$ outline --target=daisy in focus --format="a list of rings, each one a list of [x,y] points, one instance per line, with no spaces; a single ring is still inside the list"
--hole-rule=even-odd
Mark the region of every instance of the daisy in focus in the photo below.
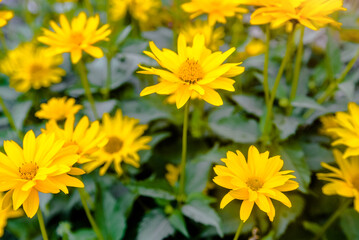
[[[47,103],[43,103],[40,105],[41,109],[35,113],[35,116],[41,119],[47,119],[51,120],[52,119],[56,121],[68,118],[70,116],[74,116],[79,110],[83,108],[81,105],[75,104],[75,100],[76,99],[72,98],[67,99],[66,97],[61,97],[63,98],[51,98]]]
[[[61,82],[61,78],[67,73],[58,66],[64,61],[61,55],[53,55],[47,48],[39,47],[32,43],[26,43],[20,45],[15,49],[7,52],[7,56],[1,61],[0,70],[10,78],[10,86],[14,88],[16,91],[23,92],[28,92],[31,88],[36,89],[43,87],[48,87],[52,84]]]
[[[215,22],[226,23],[226,17],[233,17],[237,14],[241,14],[249,12],[248,10],[238,6],[243,2],[240,0],[191,0],[190,2],[182,4],[182,9],[187,12],[191,13],[190,18],[192,19],[200,15],[204,14],[208,14],[208,20],[210,25],[215,25]]]
[[[108,37],[111,32],[107,23],[98,29],[100,21],[99,15],[87,18],[85,12],[81,12],[77,17],[73,18],[70,24],[65,15],[61,14],[60,17],[60,26],[53,21],[49,22],[54,31],[54,32],[43,28],[44,35],[39,37],[38,36],[38,41],[50,46],[50,50],[57,54],[69,52],[71,55],[71,60],[74,65],[82,58],[82,51],[84,51],[95,58],[100,58],[104,56],[103,51],[99,47],[93,46],[96,43],[103,40],[108,41]]]
[[[271,199],[278,200],[288,207],[292,207],[290,200],[282,192],[295,190],[299,187],[298,183],[292,180],[295,176],[288,174],[295,172],[290,170],[284,171],[279,171],[283,166],[283,161],[280,156],[276,156],[269,158],[269,152],[259,153],[256,147],[251,146],[248,151],[248,162],[241,152],[237,150],[236,153],[229,151],[227,153],[227,158],[221,159],[227,166],[215,165],[214,170],[217,175],[213,180],[218,185],[231,190],[223,198],[220,204],[220,208],[224,208],[228,203],[235,199],[243,200],[240,210],[240,219],[244,222],[248,219],[255,203],[262,211],[266,212],[270,220],[273,221],[275,214],[275,209]]]
[[[6,25],[10,19],[11,20],[14,16],[14,15],[13,11],[5,10],[1,10],[0,13],[0,28]],[[0,4],[2,1],[3,0],[0,0]]]
[[[153,42],[148,43],[152,52],[144,51],[145,54],[154,59],[166,70],[158,69],[152,67],[148,68],[143,66],[138,66],[143,70],[137,72],[144,74],[152,74],[160,76],[159,83],[153,86],[147,87],[139,94],[143,96],[154,93],[166,95],[172,95],[176,100],[176,105],[179,110],[191,97],[198,97],[215,106],[221,106],[223,102],[220,96],[214,89],[223,89],[229,91],[235,91],[233,85],[235,81],[230,78],[240,74],[244,71],[244,67],[237,66],[241,63],[223,63],[236,49],[232,48],[223,53],[219,51],[213,53],[205,47],[205,36],[197,34],[194,38],[192,47],[187,46],[185,36],[180,34],[178,38],[178,54],[168,49],[159,50]]]
[[[67,194],[68,192],[68,187],[84,187],[83,183],[78,179],[69,175],[79,175],[85,173],[80,169],[71,167],[77,162],[79,157],[76,153],[78,147],[74,146],[64,146],[64,140],[56,140],[54,134],[41,134],[37,138],[31,129],[25,136],[23,142],[23,148],[13,141],[4,141],[4,147],[6,155],[0,152],[0,192],[7,192],[4,197],[6,199],[12,199],[13,209],[16,210],[22,205],[27,216],[31,218],[35,215],[39,207],[39,192],[48,193],[59,193],[60,190]]]
[[[111,164],[114,163],[115,170],[120,177],[123,172],[121,165],[122,162],[129,164],[137,168],[140,166],[140,156],[138,155],[138,151],[143,150],[150,149],[150,146],[146,144],[151,141],[151,137],[147,136],[143,136],[144,131],[148,128],[148,125],[139,125],[139,120],[122,115],[122,110],[118,110],[112,119],[107,112],[103,116],[102,131],[105,133],[107,142],[100,150],[93,154],[95,159],[95,160],[84,165],[85,172],[90,172],[101,166],[99,173],[101,176],[105,174]]]
[[[11,218],[17,218],[23,216],[23,211],[19,209],[15,211],[11,208],[11,204],[7,206],[6,205],[4,202],[4,197],[2,193],[0,191],[0,239],[4,234],[4,228],[5,228],[7,224],[7,220]]]
[[[342,153],[335,149],[333,152],[337,165],[338,163],[339,168],[336,168],[326,163],[322,162],[321,165],[325,168],[331,171],[330,173],[318,173],[317,176],[320,180],[328,181],[329,183],[325,184],[322,189],[323,193],[327,195],[339,195],[345,197],[354,198],[354,207],[357,212],[359,212],[359,156],[353,157],[347,159],[343,157]]]

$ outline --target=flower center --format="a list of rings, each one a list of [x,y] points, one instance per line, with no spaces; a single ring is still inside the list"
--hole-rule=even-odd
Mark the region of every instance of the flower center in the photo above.
[[[42,78],[42,76],[44,73],[44,67],[40,64],[35,63],[30,66],[30,74],[32,78],[38,80],[40,78]]]
[[[71,36],[71,40],[74,44],[79,45],[81,45],[83,43],[84,39],[84,38],[83,34],[79,32],[74,32],[76,33],[72,33]]]
[[[112,154],[117,152],[120,151],[123,145],[123,141],[116,137],[109,137],[109,139],[107,143],[104,147],[104,150],[108,153]]]
[[[254,191],[258,191],[263,185],[263,181],[259,178],[255,177],[251,177],[253,178],[249,178],[246,183],[249,188]]]
[[[359,175],[357,175],[353,177],[352,182],[353,187],[359,191]]]
[[[190,84],[194,84],[195,83],[199,80],[203,78],[204,73],[202,67],[197,63],[199,62],[192,59],[187,59],[180,67],[178,73],[179,78],[185,82]]]
[[[35,177],[39,168],[36,163],[35,163],[29,162],[31,163],[23,163],[21,167],[19,167],[19,170],[20,176],[22,179],[31,180]]]

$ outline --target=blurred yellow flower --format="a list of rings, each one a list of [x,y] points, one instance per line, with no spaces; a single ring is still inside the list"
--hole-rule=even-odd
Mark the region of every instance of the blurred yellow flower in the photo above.
[[[166,168],[167,172],[165,175],[166,180],[168,181],[171,186],[175,186],[175,185],[178,180],[178,179],[180,172],[180,167],[172,164],[166,164]]]
[[[105,134],[100,131],[100,125],[98,121],[95,121],[90,124],[89,120],[87,116],[82,117],[74,129],[74,125],[75,119],[73,115],[69,115],[66,121],[63,129],[59,127],[55,120],[50,120],[46,125],[46,129],[42,129],[42,132],[50,134],[54,132],[57,139],[65,141],[65,146],[74,145],[78,147],[77,153],[80,157],[77,162],[81,164],[94,160],[92,155],[106,144]]]
[[[288,173],[295,172],[290,170],[284,171],[280,171],[283,165],[283,161],[280,156],[276,156],[269,158],[269,152],[259,153],[256,147],[251,146],[248,151],[248,163],[240,151],[237,150],[236,153],[229,151],[227,153],[227,158],[221,159],[227,166],[215,165],[214,170],[218,176],[214,177],[213,181],[224,188],[231,189],[223,198],[220,204],[220,208],[224,208],[228,203],[235,199],[243,200],[240,210],[240,219],[244,222],[248,219],[251,213],[254,203],[263,211],[266,212],[270,220],[273,221],[275,214],[275,210],[271,198],[279,201],[288,207],[291,207],[291,202],[282,192],[295,190],[299,187],[298,183],[289,179],[296,178]]]
[[[214,25],[217,22],[226,23],[226,17],[232,17],[239,13],[243,14],[248,12],[248,10],[238,6],[243,2],[240,0],[191,0],[190,2],[182,4],[183,10],[189,13],[191,13],[190,18],[192,19],[200,15],[204,14],[208,14],[208,20],[210,25]]]
[[[10,19],[12,19],[14,16],[13,12],[8,10],[1,10],[0,13],[0,27],[2,27],[6,25]]]
[[[219,27],[215,28],[214,27],[213,25],[209,25],[207,21],[196,20],[198,21],[194,21],[196,22],[185,24],[180,33],[185,37],[187,44],[193,45],[193,40],[196,34],[200,34],[204,35],[205,39],[205,46],[213,51],[214,51],[218,50],[220,46],[224,44],[224,43],[223,39],[225,35],[223,27]]]
[[[37,37],[39,42],[49,45],[51,50],[56,54],[68,52],[71,53],[71,59],[74,64],[78,62],[82,57],[82,50],[96,58],[100,58],[104,56],[103,51],[98,47],[92,45],[103,40],[108,40],[108,36],[110,35],[111,31],[108,24],[103,25],[101,28],[97,29],[100,21],[99,15],[87,18],[86,13],[82,12],[77,16],[71,20],[71,26],[64,14],[60,14],[60,27],[54,21],[50,21],[51,26],[55,32],[43,28],[44,36]]]
[[[23,149],[16,143],[12,141],[4,141],[4,147],[6,155],[0,152],[0,192],[7,191],[4,198],[8,199],[12,198],[13,207],[15,211],[22,205],[27,217],[32,218],[36,213],[39,206],[39,191],[45,193],[59,193],[60,190],[67,194],[68,192],[67,186],[76,187],[84,187],[83,183],[78,179],[71,176],[68,174],[76,174],[82,170],[71,167],[77,162],[79,156],[76,154],[77,146],[70,146],[64,147],[64,140],[56,140],[54,134],[40,134],[37,138],[31,129],[25,136],[23,142]]]
[[[293,23],[298,23],[311,29],[316,30],[329,24],[339,27],[342,24],[327,16],[334,12],[339,11],[345,11],[346,9],[342,7],[344,1],[340,0],[281,0],[265,1],[257,1],[257,5],[261,6],[252,13],[250,22],[255,25],[260,24],[265,24],[270,23],[272,28],[277,28],[288,22]]]
[[[35,113],[35,116],[41,119],[47,119],[51,120],[52,119],[56,121],[68,118],[70,116],[74,116],[79,110],[83,108],[83,106],[81,105],[75,104],[75,100],[76,99],[72,98],[67,99],[67,97],[58,98],[52,97],[47,103],[43,103],[40,105],[41,109]]]
[[[23,216],[23,211],[21,210],[15,210],[15,211],[11,208],[11,204],[7,206],[6,206],[5,202],[3,205],[4,199],[4,197],[2,193],[0,191],[0,238],[3,236],[4,232],[4,228],[6,227],[7,223],[7,219],[12,218],[17,218]]]
[[[147,136],[142,136],[148,125],[139,125],[139,120],[125,116],[122,116],[122,110],[118,110],[112,119],[107,112],[103,116],[102,131],[105,133],[107,141],[106,145],[93,154],[95,160],[84,165],[85,171],[90,172],[104,164],[101,168],[99,174],[104,175],[113,161],[115,169],[118,175],[122,175],[123,171],[121,167],[122,161],[135,167],[139,167],[140,158],[137,151],[150,149],[150,146],[145,144],[151,141],[151,137]]]
[[[246,56],[249,57],[256,56],[261,54],[265,52],[265,43],[262,41],[258,39],[253,39],[246,45],[245,50]]]
[[[109,4],[110,4],[109,12],[110,16],[110,19],[113,21],[118,21],[122,19],[126,16],[128,5],[129,0],[110,0]]]
[[[348,107],[349,113],[341,112],[337,112],[334,119],[336,126],[330,127],[325,131],[330,134],[335,135],[337,139],[332,143],[333,146],[342,145],[348,146],[344,154],[344,158],[351,156],[359,156],[359,117],[358,119],[359,113],[359,106],[353,102],[349,102]]]
[[[37,47],[32,43],[26,43],[18,46],[16,49],[8,51],[7,56],[0,62],[0,69],[2,72],[10,77],[10,86],[14,88],[17,91],[22,92],[26,92],[32,88],[37,89],[44,87],[48,87],[52,84],[61,82],[61,77],[66,74],[65,70],[58,67],[63,61],[62,57],[58,55],[57,56],[51,55],[48,49],[41,47]]]
[[[337,124],[335,116],[331,115],[320,116],[320,120],[322,124],[322,126],[319,131],[320,133],[328,136],[332,138],[334,138],[338,137],[336,133],[334,132],[328,132],[328,129],[334,128],[340,126]]]
[[[176,105],[178,109],[184,105],[193,94],[198,95],[207,102],[213,105],[218,106],[223,104],[221,97],[214,89],[223,89],[229,91],[235,91],[233,85],[235,81],[229,78],[239,75],[244,71],[244,67],[238,67],[239,63],[229,63],[221,64],[235,51],[234,47],[223,53],[219,51],[213,53],[205,47],[205,40],[203,35],[195,35],[192,47],[188,47],[184,36],[181,33],[178,38],[178,54],[168,49],[159,50],[153,42],[148,43],[152,52],[144,51],[145,54],[154,59],[163,67],[170,71],[165,70],[138,66],[144,70],[137,73],[160,75],[159,83],[153,86],[146,87],[139,95],[144,96],[153,93],[176,96]]]
[[[354,197],[354,207],[357,212],[359,212],[359,156],[348,158],[350,159],[345,159],[342,154],[338,150],[334,150],[333,152],[336,161],[339,167],[339,169],[329,165],[323,162],[321,163],[323,167],[331,171],[330,173],[318,173],[317,175],[318,179],[323,180],[331,182],[326,184],[322,188],[323,193],[327,195],[339,195],[345,197]]]

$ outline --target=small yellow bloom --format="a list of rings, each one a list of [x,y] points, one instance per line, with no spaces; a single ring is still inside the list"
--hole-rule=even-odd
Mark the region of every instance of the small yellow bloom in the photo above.
[[[70,146],[64,146],[64,140],[56,140],[54,134],[41,134],[37,138],[31,129],[25,136],[23,142],[23,149],[16,143],[12,141],[4,141],[4,147],[6,155],[0,152],[0,192],[6,192],[4,199],[12,199],[13,208],[16,210],[22,205],[27,217],[32,218],[36,213],[39,206],[39,196],[38,192],[49,193],[59,193],[60,190],[67,194],[68,192],[67,186],[76,187],[84,187],[83,183],[78,179],[71,176],[69,174],[75,175],[82,174],[83,170],[71,167],[77,162],[79,157],[76,153],[77,147],[72,145]]]
[[[0,191],[0,238],[3,236],[4,232],[4,228],[6,227],[7,223],[7,219],[13,218],[17,218],[23,216],[23,212],[22,210],[18,210],[14,211],[11,207],[11,203],[9,206],[3,206],[4,198],[3,194]]]
[[[35,116],[42,119],[47,119],[51,120],[52,119],[56,121],[68,118],[70,116],[74,116],[79,110],[84,108],[80,105],[75,104],[75,99],[71,98],[67,99],[67,97],[63,97],[61,98],[51,98],[47,103],[43,103],[40,105],[41,109],[35,113]]]
[[[0,13],[0,28],[6,25],[10,19],[11,20],[14,16],[14,15],[13,11],[5,10],[1,10]],[[3,1],[1,0],[0,0],[1,3]]]
[[[328,136],[335,139],[336,138],[338,137],[336,133],[332,131],[328,132],[328,129],[339,127],[339,125],[337,124],[335,116],[330,115],[320,116],[320,120],[322,124],[322,126],[319,131],[320,133]]]
[[[59,83],[61,79],[66,73],[64,70],[58,67],[62,63],[63,59],[60,55],[55,56],[51,54],[47,48],[37,47],[32,43],[26,43],[20,45],[15,49],[8,52],[6,57],[1,61],[0,68],[2,72],[10,77],[10,86],[14,88],[16,91],[23,92],[28,92],[31,88],[38,89],[42,87],[48,87],[54,83]]]
[[[221,64],[235,51],[234,47],[223,53],[219,51],[213,53],[205,47],[205,39],[203,35],[195,35],[192,47],[188,47],[184,36],[180,34],[178,40],[178,54],[168,49],[159,50],[153,42],[149,43],[152,52],[144,51],[145,54],[154,59],[163,67],[170,71],[165,70],[140,66],[144,70],[137,73],[160,75],[160,82],[154,86],[146,87],[139,95],[144,96],[153,93],[168,95],[175,95],[177,109],[182,107],[190,97],[198,96],[213,105],[218,106],[223,104],[221,97],[214,89],[223,89],[229,91],[235,91],[233,85],[235,81],[229,78],[239,75],[244,71],[244,67],[239,67],[239,63],[229,63]]]
[[[110,0],[110,10],[109,8],[110,17],[112,21],[118,21],[124,18],[125,18],[127,12],[128,4],[129,0]]]
[[[104,164],[101,168],[99,174],[104,175],[113,161],[116,172],[121,176],[123,172],[121,166],[122,161],[133,166],[138,168],[140,159],[137,151],[149,149],[151,147],[145,144],[151,141],[151,137],[147,136],[142,136],[148,125],[139,125],[139,120],[125,116],[122,116],[122,110],[118,110],[112,119],[107,112],[103,116],[102,131],[105,133],[107,141],[106,145],[93,154],[95,160],[84,165],[84,169],[89,172]]]
[[[191,19],[203,14],[208,14],[208,20],[210,25],[214,25],[217,22],[226,23],[226,17],[232,17],[239,13],[243,14],[248,12],[248,10],[238,6],[243,2],[240,0],[191,0],[190,2],[182,4],[183,10],[191,14]]]
[[[331,171],[330,173],[318,173],[317,175],[318,179],[323,180],[331,182],[326,184],[322,188],[323,193],[327,195],[339,195],[345,197],[354,197],[354,207],[357,212],[359,212],[359,156],[352,157],[347,159],[343,157],[343,155],[338,150],[334,150],[333,152],[336,161],[339,167],[339,169],[329,165],[323,162],[321,163],[323,167]]]
[[[248,163],[240,151],[237,150],[236,153],[229,151],[227,153],[227,158],[221,159],[227,166],[215,165],[214,170],[217,175],[213,180],[218,185],[231,190],[223,198],[220,204],[220,208],[224,208],[228,203],[235,199],[243,200],[240,210],[240,219],[244,222],[248,219],[251,213],[254,203],[263,211],[266,212],[270,220],[273,221],[275,214],[275,209],[271,199],[278,200],[288,207],[291,207],[291,202],[282,192],[295,190],[299,187],[298,183],[289,179],[296,178],[288,173],[295,172],[290,170],[284,171],[280,171],[283,165],[283,161],[280,156],[276,156],[269,158],[269,152],[259,153],[256,147],[251,146],[248,151]]]
[[[111,31],[108,24],[103,25],[101,28],[97,29],[100,22],[100,18],[99,15],[87,18],[86,13],[82,12],[78,16],[72,19],[71,26],[64,14],[60,14],[60,27],[54,21],[50,21],[50,24],[54,31],[54,32],[43,28],[44,36],[37,37],[39,41],[50,46],[50,49],[56,54],[70,52],[72,63],[77,63],[82,57],[82,50],[96,58],[100,58],[104,56],[103,51],[98,47],[92,45],[103,40],[108,40],[108,36],[110,35]]]
[[[256,56],[261,54],[265,52],[265,43],[262,41],[258,39],[253,39],[246,45],[245,50],[246,56],[249,57]]]
[[[166,164],[166,168],[167,172],[165,175],[166,180],[168,181],[171,186],[175,186],[175,185],[178,180],[178,179],[180,172],[180,167],[172,164]]]
[[[63,129],[59,127],[55,120],[50,120],[46,125],[46,129],[42,129],[42,132],[50,134],[54,133],[57,139],[65,141],[65,146],[74,145],[78,147],[77,154],[81,157],[77,160],[80,164],[92,161],[94,160],[93,155],[94,153],[104,146],[108,142],[105,138],[105,134],[100,131],[100,125],[98,121],[95,121],[90,124],[89,120],[87,116],[82,117],[74,129],[74,125],[75,119],[73,115],[69,115],[66,121]]]

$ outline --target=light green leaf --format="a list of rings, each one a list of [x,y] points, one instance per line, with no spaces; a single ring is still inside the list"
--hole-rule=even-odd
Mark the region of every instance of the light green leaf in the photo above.
[[[32,101],[27,101],[23,102],[18,102],[10,109],[12,116],[13,117],[16,128],[21,130],[23,127],[24,122],[30,109],[32,105]]]
[[[312,109],[323,111],[326,109],[319,104],[313,99],[305,96],[297,96],[291,103],[292,106],[297,107]]]
[[[189,233],[188,233],[186,225],[185,220],[181,212],[177,208],[171,215],[169,218],[169,220],[172,226],[179,231],[186,237],[189,238]]]
[[[343,231],[347,238],[348,239],[359,239],[359,227],[358,229],[359,223],[359,213],[354,210],[355,209],[347,209],[340,217],[340,225]]]
[[[249,113],[253,114],[258,117],[260,117],[263,113],[264,106],[265,104],[262,98],[256,97],[258,96],[244,95],[234,95],[236,96],[232,96],[232,98],[236,103],[242,107]]]
[[[154,180],[150,179],[151,180],[147,180],[139,182],[134,183],[128,186],[131,190],[140,195],[155,198],[157,198],[169,200],[174,200],[176,196],[172,193],[172,189],[170,185],[168,184],[166,180],[162,179],[158,180]]]
[[[171,226],[170,222],[166,217],[166,216],[162,210],[158,209],[154,209],[147,213],[142,220],[140,224],[138,229],[137,240],[161,240],[169,236],[174,234],[175,231],[173,227]]]

